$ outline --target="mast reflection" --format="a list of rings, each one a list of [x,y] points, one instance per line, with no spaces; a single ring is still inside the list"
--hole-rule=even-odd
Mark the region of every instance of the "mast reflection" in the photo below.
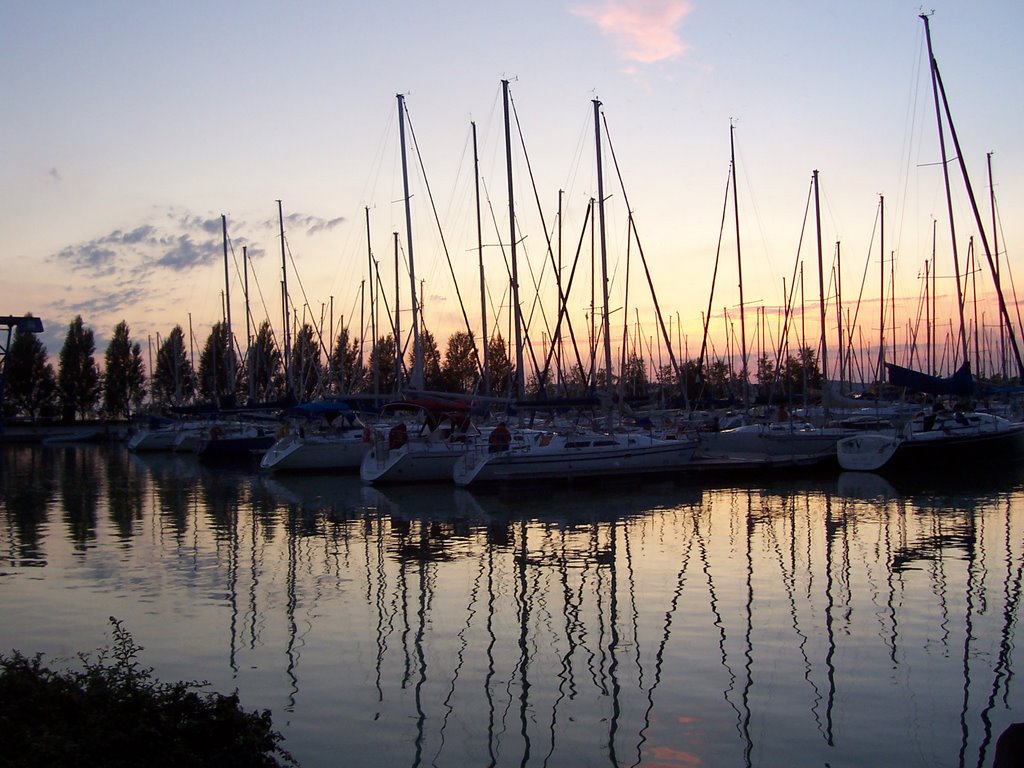
[[[664,483],[626,488],[566,489],[480,496],[447,485],[376,490],[348,477],[267,477],[202,468],[178,457],[140,457],[96,447],[0,451],[5,580],[13,589],[30,566],[59,595],[68,580],[82,597],[118,594],[129,621],[156,632],[170,614],[187,626],[194,645],[173,649],[282,715],[285,734],[314,750],[313,765],[344,749],[353,764],[610,765],[780,764],[799,751],[803,764],[872,763],[883,753],[906,765],[919,760],[981,766],[991,759],[995,739],[1024,704],[1012,671],[1020,659],[1015,638],[1024,573],[1024,495],[1014,477],[960,495],[931,486],[918,491],[851,477],[693,487]]]

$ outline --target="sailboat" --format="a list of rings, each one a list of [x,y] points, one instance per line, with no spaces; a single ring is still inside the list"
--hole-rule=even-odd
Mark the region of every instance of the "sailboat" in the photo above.
[[[580,478],[633,476],[679,472],[688,464],[697,442],[689,438],[663,439],[646,430],[618,431],[612,429],[612,361],[608,311],[608,274],[605,230],[604,193],[601,144],[600,100],[593,100],[596,146],[600,248],[601,252],[603,301],[602,320],[604,326],[606,398],[605,429],[576,433],[544,431],[504,430],[501,425],[492,431],[486,442],[480,440],[455,462],[452,478],[459,487],[540,481],[565,481]],[[507,117],[507,80],[504,84]],[[521,352],[517,350],[519,361],[521,378]]]
[[[451,482],[453,468],[457,459],[465,453],[470,442],[480,437],[480,432],[470,419],[470,407],[466,402],[428,400],[424,398],[389,403],[383,408],[381,423],[370,432],[369,443],[359,467],[361,480],[369,484]]]
[[[842,438],[837,445],[838,462],[847,471],[917,471],[931,473],[942,470],[963,470],[1012,464],[1024,457],[1024,423],[1012,422],[998,415],[974,411],[949,411],[940,409],[922,413],[906,424],[902,430],[892,434],[876,432]]]
[[[200,460],[213,464],[249,464],[273,445],[276,439],[274,426],[269,421],[242,417],[242,410],[226,410],[222,413],[233,413],[235,418],[225,418],[222,414],[201,436],[187,431],[180,433],[175,447],[180,450],[193,445]],[[224,300],[225,316],[225,336],[228,391],[219,405],[226,405],[233,409],[236,405],[235,376],[235,359],[231,319],[230,287],[227,225],[226,216],[222,215],[225,288]],[[253,418],[257,412],[251,411]]]
[[[965,361],[951,377],[941,378],[892,364],[886,365],[890,383],[935,397],[935,403],[893,433],[882,432],[845,438],[836,445],[840,467],[849,470],[874,471],[913,470],[931,472],[944,468],[962,470],[970,467],[1003,465],[1024,460],[1024,423],[1014,423],[998,415],[957,407],[951,412],[942,405],[941,397],[967,398],[974,393],[974,383],[968,361],[967,344],[948,168],[942,105],[985,252],[992,270],[1001,315],[1022,376],[1024,368],[989,247],[948,105],[932,46],[928,15],[921,14],[925,28],[953,248],[954,267],[957,277],[958,306],[960,311],[960,347]]]
[[[368,428],[360,421],[356,413],[345,402],[324,400],[295,406],[284,413],[285,419],[299,419],[298,425],[276,441],[261,458],[260,469],[270,472],[329,472],[356,471],[370,445]]]
[[[469,403],[460,399],[451,400],[427,397],[413,397],[385,405],[379,425],[370,430],[368,445],[359,466],[360,478],[368,484],[451,482],[453,466],[457,458],[465,452],[468,441],[480,434],[471,420]],[[404,97],[398,94],[400,146],[403,178],[406,230],[412,298],[413,369],[409,389],[418,392],[423,390],[424,366],[413,255],[413,244],[405,124],[406,111]],[[396,383],[400,378],[400,351],[396,355]],[[395,328],[396,348],[400,350],[400,331]],[[398,247],[396,235],[396,281],[398,272]],[[396,325],[399,316],[396,285]]]
[[[801,419],[780,406],[778,420],[767,422],[743,423],[735,427],[702,433],[690,467],[696,471],[721,471],[725,470],[814,466],[835,463],[837,440],[878,424],[879,414],[865,409],[847,410],[847,418],[837,421],[826,418],[824,425]],[[820,329],[822,370],[826,388],[828,384],[828,362],[825,321],[825,307],[819,189],[819,175],[816,169],[812,175],[816,233],[821,325]],[[744,347],[743,380],[746,394],[746,351]],[[732,148],[732,178],[735,183],[735,154]],[[740,236],[737,225],[737,242]]]

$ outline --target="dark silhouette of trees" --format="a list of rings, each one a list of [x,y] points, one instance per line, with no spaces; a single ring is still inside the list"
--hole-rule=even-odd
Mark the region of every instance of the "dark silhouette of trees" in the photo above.
[[[360,339],[350,339],[350,334],[348,328],[342,328],[339,332],[328,362],[328,375],[330,391],[335,394],[344,394],[360,392],[365,389],[365,376],[361,366],[359,351]]]
[[[783,382],[786,394],[790,397],[801,396],[806,392],[813,390],[820,390],[822,386],[822,378],[818,363],[816,352],[808,347],[802,347],[796,355],[788,355],[783,373],[784,378]]]
[[[647,397],[649,384],[646,363],[636,352],[630,354],[626,360],[619,382],[623,395],[629,398],[642,398]]]
[[[264,320],[259,327],[252,343],[246,363],[246,381],[251,401],[256,402],[271,402],[284,396],[285,388],[282,355],[277,345],[272,327],[268,320]]]
[[[420,334],[420,341],[423,357],[423,384],[425,389],[433,391],[442,391],[445,387],[441,364],[441,354],[433,335],[430,331],[423,330]]]
[[[133,408],[138,409],[141,405],[146,392],[145,386],[146,377],[139,343],[131,343],[129,327],[123,319],[115,328],[112,338],[106,350],[104,360],[103,396],[104,410],[112,417],[130,417]]]
[[[158,347],[156,366],[150,382],[153,398],[161,405],[181,406],[195,397],[197,384],[195,372],[185,350],[184,333],[180,325],[176,325],[167,337]]]
[[[369,371],[367,377],[367,392],[386,394],[395,391],[395,342],[392,333],[379,338],[371,350]],[[373,383],[375,375],[377,380],[376,390]]]
[[[442,371],[444,390],[461,393],[469,393],[473,391],[479,379],[479,375],[476,360],[474,338],[470,333],[463,331],[452,334],[449,338]]]
[[[712,397],[723,399],[728,398],[730,394],[730,384],[732,377],[732,372],[725,360],[717,357],[706,364],[705,382],[710,391]]]
[[[57,379],[58,393],[62,406],[64,420],[73,421],[76,414],[81,418],[85,418],[95,407],[100,397],[102,385],[100,372],[94,358],[95,348],[94,332],[85,326],[80,314],[70,323],[59,358],[59,367]]]
[[[219,406],[235,404],[238,387],[240,369],[229,349],[226,324],[219,322],[213,326],[201,352],[199,368],[199,394],[206,400]]]
[[[34,333],[16,330],[6,357],[7,375],[5,394],[5,407],[9,415],[23,413],[34,421],[48,409],[53,406],[57,388],[56,377],[52,365],[48,364],[46,348]]]
[[[300,402],[308,401],[314,398],[321,386],[324,374],[320,351],[318,336],[314,328],[309,323],[304,323],[295,336],[291,351],[291,383],[294,388],[294,393]]]
[[[500,334],[491,338],[488,343],[488,360],[491,385],[491,394],[496,396],[509,395],[512,387],[513,367],[510,360],[506,343]]]

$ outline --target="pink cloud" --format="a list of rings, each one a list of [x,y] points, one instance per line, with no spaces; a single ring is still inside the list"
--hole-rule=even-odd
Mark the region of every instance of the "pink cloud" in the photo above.
[[[570,9],[572,13],[593,23],[607,36],[611,38],[619,56],[630,61],[646,64],[673,58],[682,54],[687,49],[678,34],[678,28],[682,20],[691,10],[690,0],[601,0],[599,5],[577,6]]]

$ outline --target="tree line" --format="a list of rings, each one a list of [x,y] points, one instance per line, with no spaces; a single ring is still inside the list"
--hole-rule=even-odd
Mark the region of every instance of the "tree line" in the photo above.
[[[287,362],[269,321],[262,322],[245,351],[229,336],[226,323],[215,323],[201,349],[197,366],[180,324],[157,343],[155,364],[148,376],[140,344],[132,340],[126,320],[118,323],[103,357],[102,371],[97,361],[94,332],[78,316],[69,324],[55,371],[44,346],[35,334],[17,330],[6,356],[5,417],[80,419],[98,416],[114,419],[126,419],[150,406],[155,410],[202,403],[225,407],[244,404],[299,402],[336,397],[396,394],[410,375],[413,355],[407,344],[398,351],[392,333],[378,338],[364,357],[362,341],[343,327],[329,347],[315,327],[304,323],[292,339]],[[684,361],[678,374],[671,366],[650,364],[635,351],[622,360],[620,375],[612,381],[623,398],[673,400],[684,390],[694,404],[709,399],[747,398],[752,402],[785,402],[822,386],[815,351],[805,347],[776,366],[767,356],[758,361],[755,380],[745,388],[730,363],[718,357],[704,362],[699,371],[695,361]],[[451,334],[443,355],[429,330],[420,332],[425,390],[463,394],[481,393],[482,362],[473,334],[464,331]],[[566,372],[527,378],[525,397],[587,396],[606,386],[607,377],[592,364],[585,370],[579,361]],[[489,392],[495,396],[520,397],[513,389],[516,378],[506,341],[498,334],[487,344]]]
[[[177,324],[157,346],[155,363],[147,376],[140,344],[132,340],[126,320],[117,325],[104,355],[102,370],[97,360],[94,331],[78,315],[68,327],[55,371],[43,342],[33,333],[17,330],[6,356],[4,416],[71,420],[101,416],[115,419],[128,418],[150,406],[157,409],[206,403],[224,407],[242,404],[297,402],[359,394],[392,395],[409,376],[411,351],[402,349],[397,366],[394,335],[383,336],[373,343],[365,363],[359,339],[350,339],[348,329],[342,329],[328,351],[318,332],[308,323],[299,328],[291,345],[287,366],[269,320],[260,325],[246,352],[229,342],[226,323],[216,323],[202,346],[196,366],[183,328]],[[479,379],[475,340],[466,332],[452,334],[443,357],[429,331],[420,335],[423,352],[425,389],[464,393],[472,392]],[[491,380],[497,392],[506,391],[512,378],[505,342],[498,336],[489,343]]]

